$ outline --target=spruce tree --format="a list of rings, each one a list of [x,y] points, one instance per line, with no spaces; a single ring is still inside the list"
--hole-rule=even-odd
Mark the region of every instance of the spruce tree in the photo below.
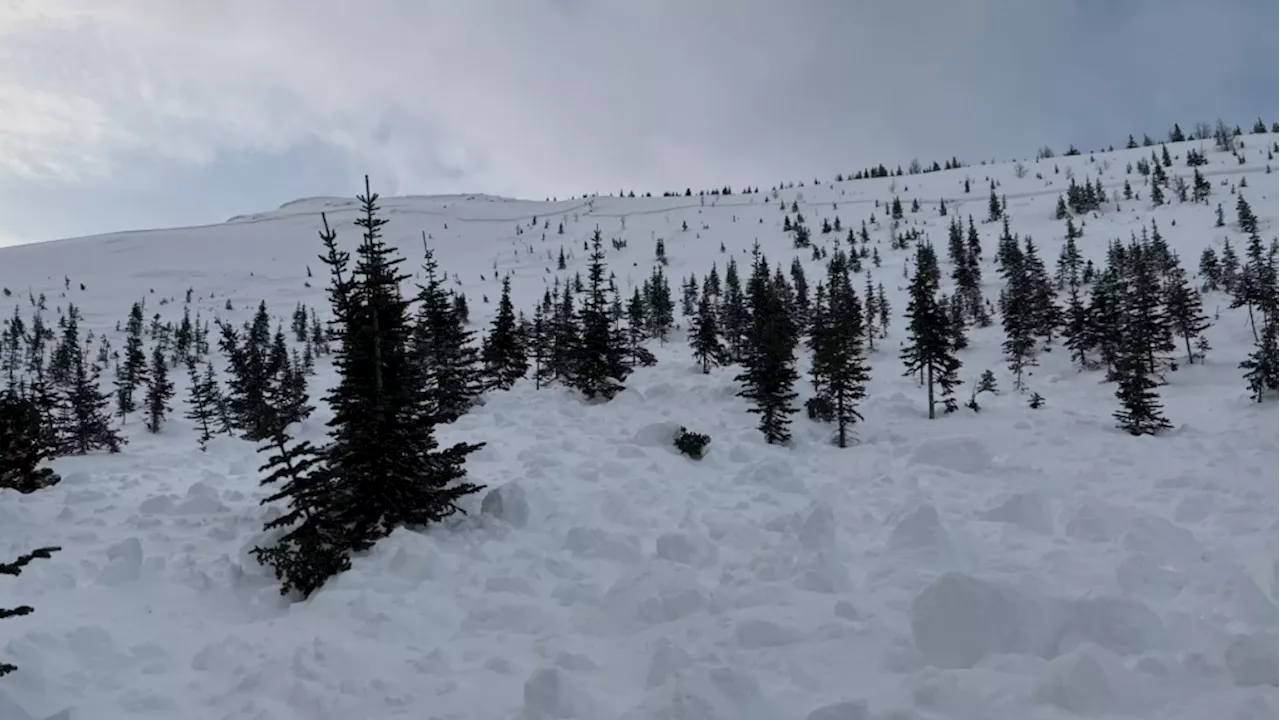
[[[145,400],[147,416],[145,425],[148,431],[154,434],[159,432],[166,416],[170,412],[169,400],[174,396],[174,385],[168,376],[168,367],[163,345],[157,342],[153,350],[150,368],[146,383],[147,389]]]
[[[143,306],[142,302],[136,302],[132,306],[126,328],[126,340],[123,360],[117,372],[116,385],[116,401],[118,413],[123,420],[137,408],[134,392],[144,382],[147,369],[147,358],[143,348],[143,333],[144,329]]]
[[[1114,414],[1120,428],[1133,435],[1154,434],[1172,427],[1164,417],[1156,390],[1158,383],[1151,377],[1146,351],[1150,344],[1148,339],[1143,337],[1144,329],[1135,314],[1135,307],[1130,306],[1126,311],[1121,354],[1118,360],[1118,384],[1115,395],[1122,405]]]
[[[570,386],[580,391],[589,399],[601,397],[608,401],[625,387],[623,382],[630,373],[630,368],[625,360],[625,345],[610,318],[605,288],[605,266],[601,235],[597,228],[591,239],[591,250],[585,296],[580,318],[582,333],[575,357],[575,371],[569,382]]]
[[[756,246],[753,252],[753,270],[745,295],[750,309],[750,324],[742,359],[744,370],[734,378],[743,386],[737,395],[753,402],[749,412],[760,416],[759,428],[769,444],[782,444],[789,441],[791,416],[797,410],[791,404],[798,395],[792,390],[797,377],[794,352],[798,337],[783,297],[770,275],[767,261]]]
[[[954,353],[951,331],[946,311],[938,301],[939,272],[936,257],[932,246],[918,242],[915,257],[915,271],[908,288],[909,298],[906,314],[908,319],[908,340],[900,355],[906,367],[906,376],[920,375],[927,390],[929,419],[936,418],[935,399],[935,387],[940,388],[946,411],[951,413],[956,407],[953,392],[958,380],[957,373],[962,364]]]
[[[303,466],[303,449],[293,455],[300,460],[280,461],[290,479],[268,502],[288,501],[290,510],[269,524],[268,529],[289,528],[271,547],[254,549],[260,561],[273,567],[282,582],[282,593],[294,587],[306,595],[321,585],[326,578],[349,567],[349,552],[365,550],[399,526],[420,527],[442,520],[458,511],[458,500],[482,488],[465,480],[465,458],[483,445],[460,443],[441,450],[435,437],[435,410],[431,405],[427,373],[412,354],[411,302],[402,297],[400,285],[407,278],[397,270],[403,259],[381,239],[381,228],[386,221],[378,216],[377,195],[369,191],[367,176],[365,193],[358,197],[362,212],[355,224],[364,231],[354,268],[348,272],[349,254],[339,250],[323,215],[326,255],[322,257],[332,275],[330,294],[337,345],[333,363],[339,379],[326,398],[333,412],[328,443],[316,464]],[[280,439],[288,424],[276,423],[268,440],[285,456]]]
[[[54,455],[55,449],[44,436],[44,421],[39,407],[31,398],[23,396],[15,387],[0,391],[0,488],[9,488],[25,494],[58,483],[61,478],[49,468],[40,468],[42,464]]]
[[[823,336],[820,341],[815,338],[813,364],[824,381],[819,395],[830,412],[836,427],[834,442],[840,448],[848,447],[852,439],[852,427],[863,419],[857,408],[859,403],[865,396],[865,387],[870,375],[863,351],[863,309],[847,271],[841,262],[832,261],[828,266],[828,288],[824,311],[830,319],[814,330]]]
[[[487,388],[509,389],[528,372],[528,362],[525,339],[517,323],[510,295],[510,276],[504,276],[498,311],[492,323],[489,335],[485,339],[481,355],[484,364]]]
[[[188,409],[185,417],[193,422],[199,432],[198,441],[200,449],[204,451],[217,430],[219,418],[218,407],[218,389],[211,364],[205,364],[206,374],[202,375],[197,361],[194,356],[189,356],[186,361],[189,382],[187,399]]]
[[[1192,350],[1192,341],[1210,326],[1208,318],[1203,312],[1200,294],[1191,284],[1181,264],[1175,264],[1165,281],[1165,309],[1169,320],[1176,334],[1184,340],[1188,364],[1194,363],[1195,356]]]
[[[709,374],[711,366],[718,366],[725,361],[726,350],[721,340],[715,309],[711,297],[707,291],[707,284],[705,284],[697,305],[696,313],[691,319],[688,337],[690,347],[704,374]]]
[[[425,376],[429,403],[434,409],[436,422],[451,423],[470,410],[483,387],[478,354],[473,342],[474,331],[468,330],[444,287],[445,274],[439,273],[433,252],[423,237],[424,256],[421,273],[424,282],[418,285],[416,317],[413,325],[410,345],[412,356]],[[510,319],[514,324],[514,312]]]
[[[52,546],[38,548],[30,552],[21,555],[11,562],[5,563],[0,563],[0,575],[17,576],[21,574],[24,568],[36,559],[49,559],[54,552],[61,551],[60,547]],[[0,619],[7,619],[31,614],[34,610],[31,606],[22,605],[10,608],[0,608]],[[19,669],[14,664],[0,662],[0,678]]]

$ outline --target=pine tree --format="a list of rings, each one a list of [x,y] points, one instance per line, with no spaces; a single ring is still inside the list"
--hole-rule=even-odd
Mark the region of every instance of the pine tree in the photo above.
[[[1188,364],[1194,363],[1195,356],[1192,350],[1192,340],[1198,337],[1210,324],[1203,312],[1200,294],[1192,287],[1181,264],[1175,264],[1165,282],[1165,295],[1164,302],[1167,315],[1176,334],[1183,339],[1186,347]]]
[[[688,336],[690,347],[704,374],[709,373],[711,367],[723,364],[726,359],[726,350],[721,339],[715,309],[710,296],[706,290],[707,286],[704,282],[704,290],[698,302],[696,312],[691,321]]]
[[[836,429],[834,443],[844,449],[851,441],[851,427],[863,419],[857,408],[858,402],[865,397],[865,387],[870,375],[863,351],[863,310],[844,264],[833,260],[828,266],[828,289],[824,311],[831,320],[822,323],[814,332],[824,335],[819,342],[815,337],[813,363],[815,370],[823,379],[823,385],[819,395],[830,410]]]
[[[1221,282],[1221,269],[1217,256],[1212,247],[1206,247],[1201,253],[1199,265],[1199,274],[1202,280],[1202,287],[1204,291],[1214,291],[1219,289]]]
[[[749,329],[749,318],[746,300],[742,288],[735,259],[731,257],[726,268],[724,287],[725,292],[720,307],[719,316],[722,334],[726,344],[727,360],[731,362],[740,362],[745,354],[745,339]]]
[[[915,271],[908,289],[910,299],[906,312],[908,320],[908,340],[901,353],[907,376],[920,374],[928,392],[928,415],[930,419],[936,418],[935,399],[935,387],[940,388],[946,412],[952,412],[956,407],[952,391],[958,382],[957,373],[962,364],[954,353],[950,328],[946,312],[938,300],[939,272],[933,246],[920,242],[916,247]]]
[[[133,393],[144,382],[147,368],[147,360],[143,347],[143,337],[144,323],[142,302],[133,303],[126,327],[126,341],[123,360],[117,372],[116,387],[116,402],[118,415],[124,419],[137,408]]]
[[[199,447],[203,451],[207,450],[207,445],[214,435],[218,426],[217,395],[218,391],[211,364],[205,364],[206,372],[202,377],[197,360],[193,356],[187,358],[186,364],[188,373],[188,410],[185,417],[194,422],[200,434],[198,438]]]
[[[465,458],[483,445],[462,443],[440,450],[435,435],[435,419],[425,371],[412,355],[410,305],[399,292],[404,277],[396,268],[403,260],[381,238],[380,228],[387,221],[377,216],[377,195],[369,192],[367,177],[365,194],[359,197],[362,213],[355,224],[364,230],[354,269],[348,273],[349,254],[339,251],[323,214],[326,255],[322,257],[332,273],[330,292],[337,344],[333,360],[339,379],[327,398],[334,415],[329,424],[331,441],[322,451],[322,469],[301,466],[302,461],[281,461],[281,466],[293,468],[289,482],[267,502],[289,501],[290,511],[270,523],[268,529],[289,528],[271,547],[254,549],[260,561],[273,567],[282,581],[282,592],[294,587],[307,595],[333,574],[349,567],[348,552],[365,550],[398,526],[425,526],[458,512],[457,500],[482,488],[465,480]],[[269,437],[278,450],[286,424],[278,423]]]
[[[434,409],[436,423],[453,423],[473,407],[483,387],[480,359],[473,341],[474,331],[468,330],[443,284],[446,276],[438,272],[438,266],[424,236],[423,241],[424,256],[421,273],[424,282],[418,286],[416,319],[413,324],[410,344],[411,354],[425,377],[429,403]],[[514,325],[514,315],[508,297],[507,308],[510,322]],[[501,319],[503,310],[500,304],[499,315]]]
[[[591,239],[592,248],[590,256],[585,300],[580,316],[582,332],[581,341],[576,350],[574,375],[570,377],[569,385],[580,391],[589,399],[601,397],[608,401],[625,387],[623,383],[631,370],[625,360],[625,345],[610,319],[605,291],[605,268],[601,234],[597,229]]]
[[[1156,390],[1158,383],[1150,376],[1146,353],[1149,341],[1142,336],[1143,332],[1131,307],[1126,313],[1126,323],[1122,344],[1122,352],[1118,362],[1118,384],[1115,395],[1122,405],[1114,414],[1120,428],[1133,435],[1154,434],[1172,427],[1164,417]]]
[[[743,386],[737,395],[753,402],[749,412],[760,415],[760,429],[769,444],[783,444],[790,440],[790,416],[797,410],[791,404],[798,395],[792,389],[797,378],[794,352],[798,337],[783,298],[770,276],[767,261],[756,246],[753,252],[753,270],[746,292],[746,299],[750,309],[750,325],[742,359],[744,370],[734,378]]]
[[[510,276],[504,276],[498,311],[492,323],[490,332],[484,341],[481,357],[484,364],[487,388],[509,389],[529,371],[524,337],[517,323],[510,295]]]
[[[1000,200],[996,194],[993,186],[990,191],[988,213],[988,222],[994,222],[1001,219],[1003,212]]]
[[[11,562],[7,563],[0,563],[0,575],[19,576],[24,568],[36,559],[49,559],[54,552],[58,552],[62,548],[55,546],[42,547],[21,555]],[[30,606],[22,605],[17,607],[7,608],[0,608],[0,619],[5,619],[24,616],[32,613],[34,609]],[[14,664],[0,662],[0,678],[19,669]]]
[[[1006,287],[1002,290],[999,301],[1005,338],[1002,347],[1010,372],[1014,374],[1014,387],[1019,390],[1024,389],[1023,376],[1026,368],[1037,365],[1035,334],[1037,326],[1033,279],[1027,267],[1024,253],[1015,242],[1002,245],[1001,273],[1006,281]]]
[[[1237,223],[1242,233],[1249,234],[1256,234],[1258,221],[1250,206],[1242,193],[1238,195],[1237,206]]]
[[[48,442],[44,434],[44,423],[39,406],[32,399],[21,394],[15,386],[0,392],[0,488],[9,488],[25,494],[58,483],[61,478],[49,468],[39,466],[52,457],[56,448]]]
[[[147,417],[145,425],[148,431],[154,434],[159,432],[166,416],[170,410],[169,401],[174,396],[174,386],[168,375],[168,367],[162,344],[157,342],[154,347],[147,381],[146,404]]]

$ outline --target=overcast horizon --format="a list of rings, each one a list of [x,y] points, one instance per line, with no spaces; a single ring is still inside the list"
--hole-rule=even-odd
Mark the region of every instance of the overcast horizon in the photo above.
[[[1161,140],[1175,121],[1188,131],[1199,121],[1249,125],[1259,116],[1269,125],[1277,119],[1277,6],[1274,0],[1224,0],[1211,5],[1191,0],[1064,0],[1057,2],[902,0],[897,2],[720,0],[626,3],[607,0],[371,0],[358,7],[332,0],[112,0],[15,0],[0,8],[0,245],[134,229],[215,223],[302,197],[355,194],[366,172],[383,195],[471,192],[539,199],[588,193],[756,185],[823,178],[869,166],[958,158],[968,164],[1031,157],[1038,147],[1119,148],[1130,133]]]

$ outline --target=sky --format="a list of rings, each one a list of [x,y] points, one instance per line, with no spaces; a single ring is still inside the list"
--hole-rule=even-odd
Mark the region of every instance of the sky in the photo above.
[[[361,0],[0,0],[0,245],[133,229],[216,223],[302,197],[356,194],[367,172],[382,195],[476,192],[535,199],[613,192],[772,184],[822,177],[878,164],[1029,157],[1039,146],[1101,148],[1144,132],[1160,138],[1175,122],[1277,120],[1278,3],[1266,0]]]

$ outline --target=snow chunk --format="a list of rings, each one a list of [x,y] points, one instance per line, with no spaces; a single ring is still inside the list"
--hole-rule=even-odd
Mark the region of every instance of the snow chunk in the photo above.
[[[653,689],[665,683],[678,672],[693,665],[693,659],[685,650],[664,638],[659,640],[658,646],[651,658],[646,683],[646,689]]]
[[[1151,649],[1158,649],[1164,636],[1164,625],[1158,616],[1143,603],[1135,599],[1102,597],[1077,600],[1070,604],[1068,616],[1059,645],[1059,652],[1064,654],[1082,643],[1092,643],[1121,655],[1136,655]]]
[[[830,506],[826,504],[816,504],[805,519],[800,529],[800,540],[803,547],[808,550],[819,551],[834,549],[836,544],[836,523],[834,514]]]
[[[738,622],[735,629],[735,634],[738,644],[745,648],[758,648],[777,647],[797,643],[804,637],[798,629],[780,624],[773,621],[760,619],[753,619]]]
[[[701,611],[707,607],[707,593],[698,580],[696,572],[689,568],[677,565],[657,564],[625,575],[612,585],[605,595],[604,604],[607,611],[622,621],[647,627],[677,620]]]
[[[643,447],[660,447],[666,449],[670,449],[675,452],[673,445],[674,440],[680,431],[681,425],[675,422],[665,421],[646,425],[638,430],[633,437],[632,441],[635,445]]]
[[[714,564],[717,554],[715,546],[704,537],[690,533],[670,532],[657,537],[655,549],[657,557],[673,562],[693,566],[704,566]]]
[[[656,718],[687,720],[780,720],[781,716],[776,713],[762,695],[757,680],[743,670],[724,667],[707,668],[693,667],[676,673],[669,681],[658,687],[650,690],[640,705],[623,715],[619,720],[652,720]]]
[[[522,528],[527,525],[530,513],[526,494],[521,486],[514,482],[510,482],[492,489],[484,497],[481,504],[481,512],[506,522],[514,527]]]
[[[952,437],[929,438],[918,444],[911,452],[908,458],[909,463],[915,465],[923,465],[950,470],[959,473],[980,474],[993,468],[993,454],[983,441],[971,436],[954,436]]]
[[[1166,602],[1176,597],[1186,585],[1186,581],[1179,572],[1164,565],[1156,558],[1148,554],[1136,554],[1125,558],[1116,566],[1116,575],[1119,586],[1126,594],[1135,596],[1151,601]]]
[[[1258,634],[1238,636],[1225,651],[1225,663],[1236,685],[1246,687],[1266,685],[1277,686],[1280,675],[1280,662],[1277,657],[1277,633],[1262,633]]]
[[[522,720],[593,720],[604,716],[600,709],[596,700],[587,694],[580,688],[573,686],[566,680],[565,674],[556,667],[539,669],[524,683],[523,696]]]
[[[108,563],[97,576],[98,584],[106,586],[115,586],[137,581],[141,574],[143,554],[142,548],[139,538],[131,537],[110,546],[107,551]]]
[[[925,662],[940,668],[971,668],[987,654],[1017,652],[1041,655],[1037,634],[1038,609],[1032,600],[1021,596],[1011,589],[956,572],[948,572],[923,589],[912,603],[910,618],[914,643]]]
[[[930,504],[924,504],[914,509],[898,520],[894,527],[889,540],[889,548],[897,549],[923,548],[927,547],[944,548],[949,544],[949,536],[945,529],[941,526],[936,508]]]
[[[806,720],[871,720],[867,703],[861,699],[857,701],[844,701],[818,708],[812,711],[806,716]]]
[[[1054,535],[1054,523],[1044,498],[1039,493],[1029,492],[1015,494],[997,506],[979,514],[981,519],[1012,524],[1032,532],[1044,535]]]
[[[620,562],[632,563],[640,560],[642,555],[638,541],[635,537],[610,532],[597,528],[579,527],[570,528],[563,546],[579,557],[610,559]]]

